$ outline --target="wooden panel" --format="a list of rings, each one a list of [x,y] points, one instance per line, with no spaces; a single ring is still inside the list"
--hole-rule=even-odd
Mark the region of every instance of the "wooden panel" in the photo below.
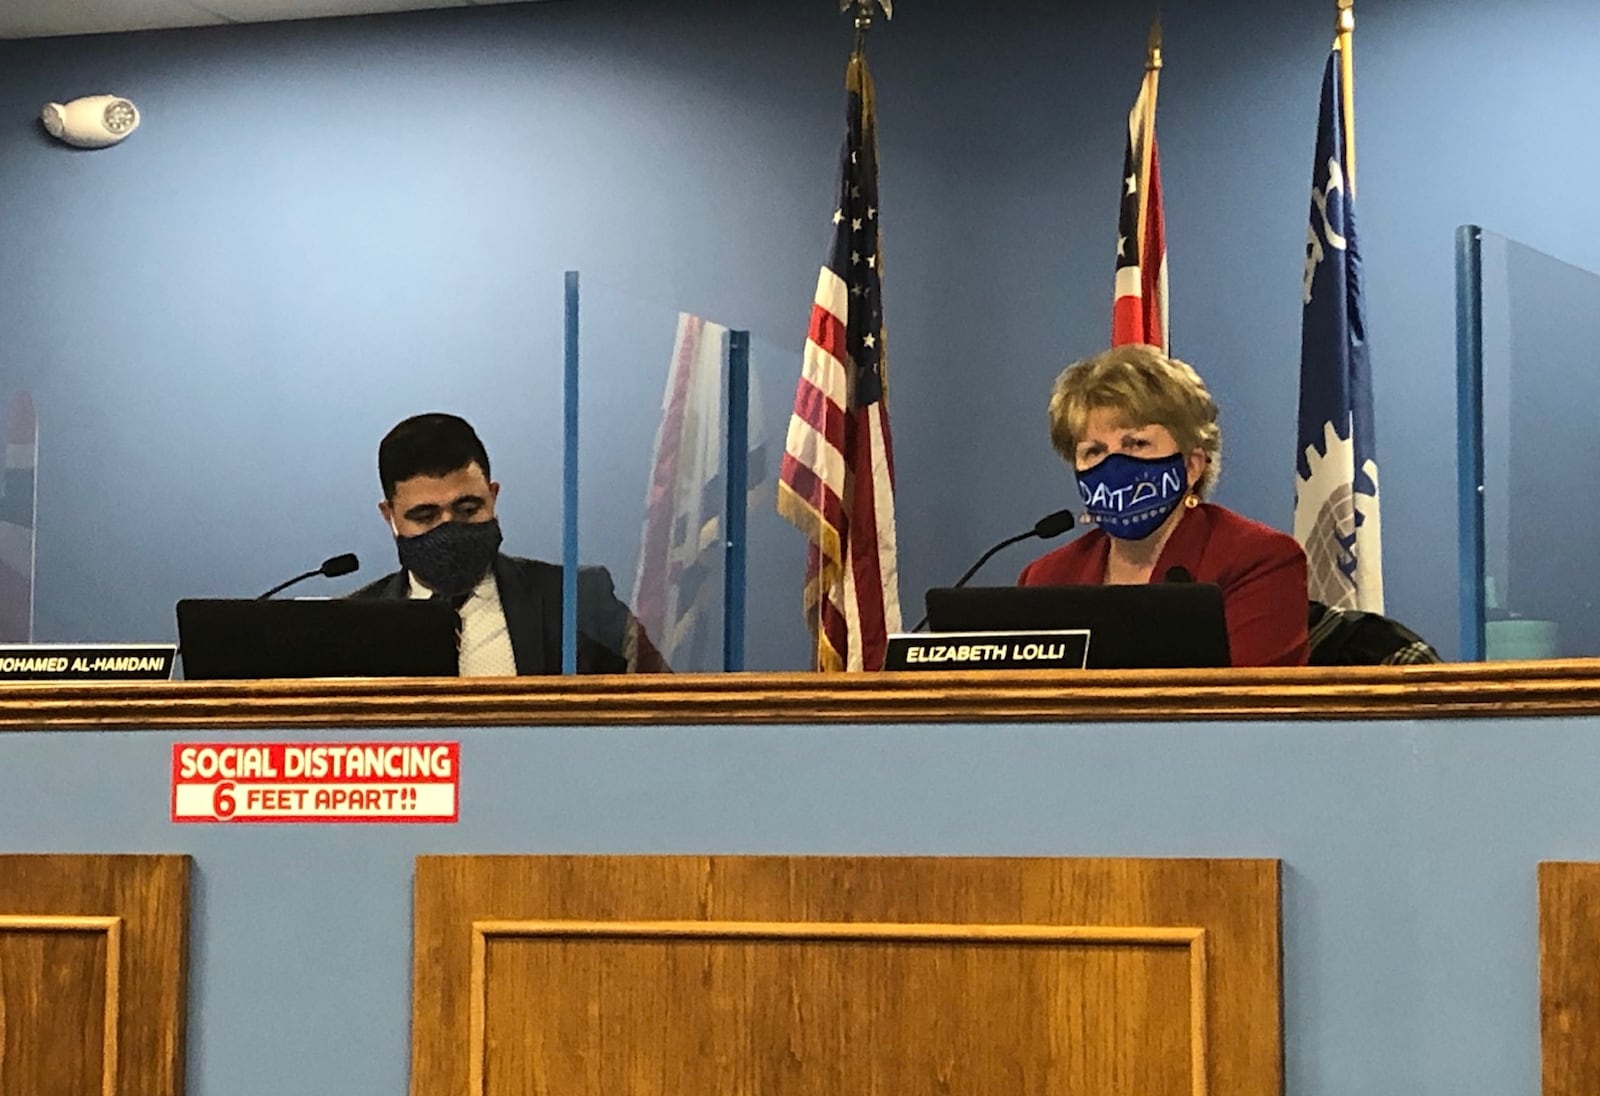
[[[1274,861],[706,857],[422,857],[416,873],[412,1092],[417,1096],[612,1096],[715,1092],[736,1096],[986,1092],[1273,1096],[1281,1093],[1278,867]]]
[[[0,1091],[46,1096],[78,1096],[89,1092],[112,1096],[118,1092],[117,1023],[120,1001],[117,979],[121,955],[119,917],[33,917],[0,915]]]
[[[959,673],[638,675],[622,677],[137,683],[116,685],[0,684],[0,732],[48,729],[118,729],[463,726],[515,725],[816,724],[830,723],[1271,720],[1303,718],[1420,719],[1600,714],[1600,658],[1563,661],[1385,667],[1057,672],[1012,671]]]
[[[181,856],[0,855],[0,1093],[51,1096],[182,1096],[189,860]]]
[[[1543,1096],[1593,1096],[1600,1091],[1600,863],[1574,862],[1548,862],[1538,865],[1540,982]]]

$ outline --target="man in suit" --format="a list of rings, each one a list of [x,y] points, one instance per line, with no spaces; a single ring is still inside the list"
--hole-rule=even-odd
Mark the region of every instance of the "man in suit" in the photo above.
[[[377,508],[395,536],[401,569],[353,593],[354,598],[449,598],[461,616],[460,669],[461,676],[503,676],[561,673],[562,568],[558,565],[503,554],[496,508],[500,485],[490,478],[490,462],[483,444],[468,422],[451,414],[431,413],[411,417],[396,425],[380,443],[378,461],[383,497]],[[631,613],[615,596],[610,575],[601,567],[580,568],[578,579],[578,669],[588,673],[657,672],[666,669]]]

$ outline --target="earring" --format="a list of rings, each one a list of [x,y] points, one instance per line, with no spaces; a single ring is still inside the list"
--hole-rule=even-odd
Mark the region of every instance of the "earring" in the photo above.
[[[1089,513],[1085,512],[1079,516],[1079,523],[1085,525],[1093,523],[1093,519]]]
[[[1200,501],[1196,495],[1191,493],[1185,497],[1184,506],[1190,510],[1198,506]]]

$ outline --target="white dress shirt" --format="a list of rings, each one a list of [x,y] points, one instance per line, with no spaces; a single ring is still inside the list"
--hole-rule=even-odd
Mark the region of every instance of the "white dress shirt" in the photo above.
[[[459,611],[462,627],[459,639],[459,676],[517,676],[514,654],[495,578],[491,570],[473,590]],[[434,594],[408,572],[409,597],[413,599],[429,599]]]

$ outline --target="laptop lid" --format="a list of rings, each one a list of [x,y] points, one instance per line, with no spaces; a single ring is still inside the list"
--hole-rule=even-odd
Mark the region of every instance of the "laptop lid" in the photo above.
[[[989,632],[1085,629],[1090,631],[1087,660],[1088,668],[1170,668],[1231,666],[1221,589],[1213,584],[1193,583],[1129,585],[934,588],[927,591],[926,606],[932,632]]]
[[[299,600],[187,599],[177,602],[176,611],[184,675],[187,680],[337,677],[454,676],[458,675],[457,639],[458,615],[445,600],[311,599]]]

